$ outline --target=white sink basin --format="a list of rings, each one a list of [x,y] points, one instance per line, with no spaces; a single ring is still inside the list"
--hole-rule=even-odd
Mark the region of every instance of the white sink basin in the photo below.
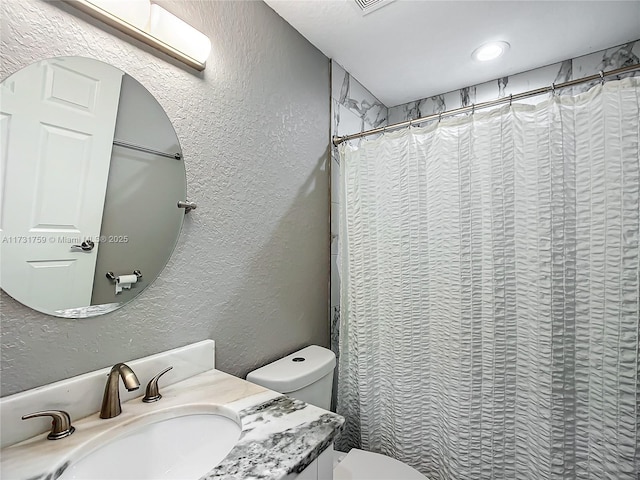
[[[227,416],[212,412],[196,413],[187,413],[181,409],[174,412],[169,411],[118,429],[118,435],[108,439],[96,439],[92,446],[77,453],[69,466],[59,478],[61,480],[80,479],[87,480],[141,480],[198,479],[222,461],[238,441],[241,433],[240,421],[231,413]]]

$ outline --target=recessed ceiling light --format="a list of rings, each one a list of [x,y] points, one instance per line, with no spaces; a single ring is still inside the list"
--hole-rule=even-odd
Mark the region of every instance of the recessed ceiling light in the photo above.
[[[472,54],[472,58],[476,60],[481,62],[493,60],[499,57],[505,53],[510,47],[509,43],[502,41],[493,42],[487,43],[477,48]]]

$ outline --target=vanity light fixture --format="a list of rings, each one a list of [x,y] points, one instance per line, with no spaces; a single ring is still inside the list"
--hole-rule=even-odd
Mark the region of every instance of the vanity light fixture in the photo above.
[[[204,70],[211,48],[211,43],[208,37],[177,17],[155,4],[150,4],[150,0],[63,0],[67,3],[80,10],[138,40],[143,42],[171,56],[200,71]]]
[[[158,5],[152,3],[150,15],[149,33],[154,37],[167,44],[171,45],[191,58],[195,59],[203,64],[203,69],[211,49],[211,43],[208,37]]]
[[[473,51],[472,56],[473,59],[481,62],[490,61],[496,59],[501,56],[510,48],[510,44],[504,41],[497,41],[495,42],[490,42],[482,45]]]

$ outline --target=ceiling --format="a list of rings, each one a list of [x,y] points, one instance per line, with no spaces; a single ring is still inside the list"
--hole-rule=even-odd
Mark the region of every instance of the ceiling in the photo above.
[[[470,86],[625,43],[640,38],[640,1],[465,1],[395,0],[364,16],[353,0],[265,0],[274,10],[327,56],[338,62],[388,107]],[[494,40],[510,42],[511,48],[504,56],[491,62],[479,63],[471,58],[472,51],[482,44]]]

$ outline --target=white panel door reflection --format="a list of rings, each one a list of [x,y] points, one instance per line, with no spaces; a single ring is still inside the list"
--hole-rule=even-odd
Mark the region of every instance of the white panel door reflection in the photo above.
[[[42,61],[34,68],[26,68],[15,74],[11,81],[0,90],[0,106],[2,122],[2,170],[1,187],[2,269],[1,286],[10,295],[38,310],[51,312],[90,305],[99,241],[90,252],[72,246],[87,238],[97,239],[100,233],[122,77],[123,73],[108,65],[93,61],[88,69],[85,60],[69,58]]]

